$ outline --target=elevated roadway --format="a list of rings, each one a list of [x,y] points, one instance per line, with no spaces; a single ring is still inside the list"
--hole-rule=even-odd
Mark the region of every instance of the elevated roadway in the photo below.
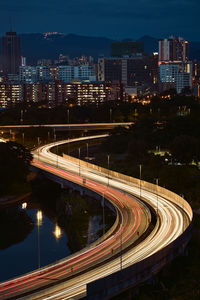
[[[22,129],[33,128],[38,128],[42,127],[51,129],[60,130],[58,131],[71,130],[109,130],[119,126],[124,127],[128,127],[134,124],[133,122],[115,122],[111,123],[96,123],[72,124],[42,124],[14,125],[9,125],[1,126],[0,124],[0,131],[9,131],[7,130],[17,131]]]
[[[192,220],[192,211],[187,202],[180,197],[162,188],[143,182],[129,178],[118,173],[94,167],[79,160],[68,157],[62,158],[50,152],[51,148],[57,145],[69,142],[68,140],[44,146],[35,151],[33,165],[39,168],[66,179],[75,182],[80,185],[84,185],[88,188],[104,195],[115,206],[117,213],[117,218],[114,225],[104,238],[98,241],[86,249],[62,261],[42,269],[9,281],[0,284],[0,299],[16,299],[20,298],[29,299],[77,299],[87,295],[87,285],[104,277],[117,272],[144,260],[159,252],[182,235]],[[150,220],[150,215],[148,210],[141,201],[137,200],[141,198],[157,212],[157,221],[155,227],[145,239],[135,246],[135,242],[140,235],[147,230]],[[97,138],[99,137],[88,137],[70,140],[72,142]]]

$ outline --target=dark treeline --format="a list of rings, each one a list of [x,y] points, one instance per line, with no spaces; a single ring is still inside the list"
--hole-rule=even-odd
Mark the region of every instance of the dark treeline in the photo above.
[[[200,160],[200,116],[199,111],[200,107],[197,101],[193,99],[185,97],[181,107],[178,99],[176,103],[171,101],[158,104],[157,100],[152,101],[151,108],[151,112],[138,113],[135,124],[128,129],[124,128],[115,128],[109,138],[105,140],[96,156],[96,162],[108,167],[107,155],[110,154],[109,163],[109,167],[122,173],[139,178],[139,165],[142,165],[142,179],[148,181],[155,183],[157,178],[159,179],[159,184],[176,192],[183,195],[190,202],[193,207],[199,207],[200,199],[200,171],[197,164]]]
[[[0,146],[0,196],[11,195],[15,196],[24,192],[27,192],[28,186],[27,181],[27,177],[29,173],[29,169],[30,163],[32,159],[32,154],[22,145],[15,142],[11,142],[3,143],[1,141]]]
[[[30,106],[19,105],[14,107],[5,109],[0,111],[0,125],[17,124],[42,124],[65,123],[63,124],[72,123],[82,123],[105,122],[133,122],[142,116],[152,115],[162,119],[166,116],[173,116],[177,114],[184,114],[188,113],[188,108],[193,114],[198,115],[200,111],[200,106],[197,100],[193,97],[179,96],[172,94],[170,99],[162,99],[163,95],[151,99],[151,103],[143,106],[142,101],[138,103],[124,103],[112,101],[98,105],[92,104],[70,107],[66,105],[63,105],[52,108],[47,108],[45,103],[36,103]]]

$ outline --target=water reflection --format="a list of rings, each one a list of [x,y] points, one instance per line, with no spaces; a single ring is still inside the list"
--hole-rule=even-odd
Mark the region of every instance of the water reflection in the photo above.
[[[53,233],[57,240],[62,236],[61,228],[56,224],[55,229]]]
[[[26,209],[27,207],[27,203],[25,202],[23,203],[22,204],[22,209]]]
[[[71,252],[68,247],[68,238],[57,224],[55,215],[49,210],[40,207],[40,204],[32,201],[26,205],[23,203],[0,209],[0,217],[2,226],[0,228],[1,239],[0,240],[0,282],[23,274],[31,271],[39,267],[42,267],[65,257],[69,255]]]
[[[43,216],[42,215],[42,211],[40,210],[38,210],[36,215],[37,219],[37,225],[40,226],[42,225],[42,220]]]
[[[34,225],[32,217],[27,214],[27,211],[21,210],[21,204],[20,207],[11,207],[1,208],[0,211],[0,218],[1,222],[0,231],[0,250],[9,248],[10,247],[15,244],[23,242],[29,234],[30,234],[34,227]]]

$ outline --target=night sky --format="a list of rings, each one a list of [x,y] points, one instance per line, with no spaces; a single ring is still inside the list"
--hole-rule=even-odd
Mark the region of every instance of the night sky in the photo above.
[[[200,40],[199,31],[200,26],[199,22],[200,0],[110,0],[18,0],[0,0],[0,35],[9,30],[9,18],[13,18],[13,29],[20,33],[27,33],[53,31],[57,31],[65,33],[70,33],[93,36],[103,36],[116,39],[131,38],[136,39],[144,35],[150,35],[158,38],[163,37],[168,37],[170,34],[182,36],[190,40]]]

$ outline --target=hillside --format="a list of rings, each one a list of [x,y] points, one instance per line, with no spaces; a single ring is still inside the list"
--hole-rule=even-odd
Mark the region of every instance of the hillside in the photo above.
[[[32,64],[36,63],[38,59],[43,58],[54,60],[58,58],[59,54],[69,55],[70,57],[74,57],[83,55],[83,54],[87,56],[91,55],[96,59],[100,56],[110,56],[110,44],[113,40],[103,37],[96,37],[82,36],[73,34],[61,35],[52,35],[45,38],[43,34],[39,33],[33,33],[31,34],[21,34],[22,52],[23,56],[27,57],[27,63]],[[158,39],[153,37],[148,36],[144,36],[137,40],[145,42],[144,43],[145,52],[150,53],[158,51]],[[200,42],[190,42],[190,55],[191,59],[200,59]],[[130,38],[127,40],[135,40]]]

